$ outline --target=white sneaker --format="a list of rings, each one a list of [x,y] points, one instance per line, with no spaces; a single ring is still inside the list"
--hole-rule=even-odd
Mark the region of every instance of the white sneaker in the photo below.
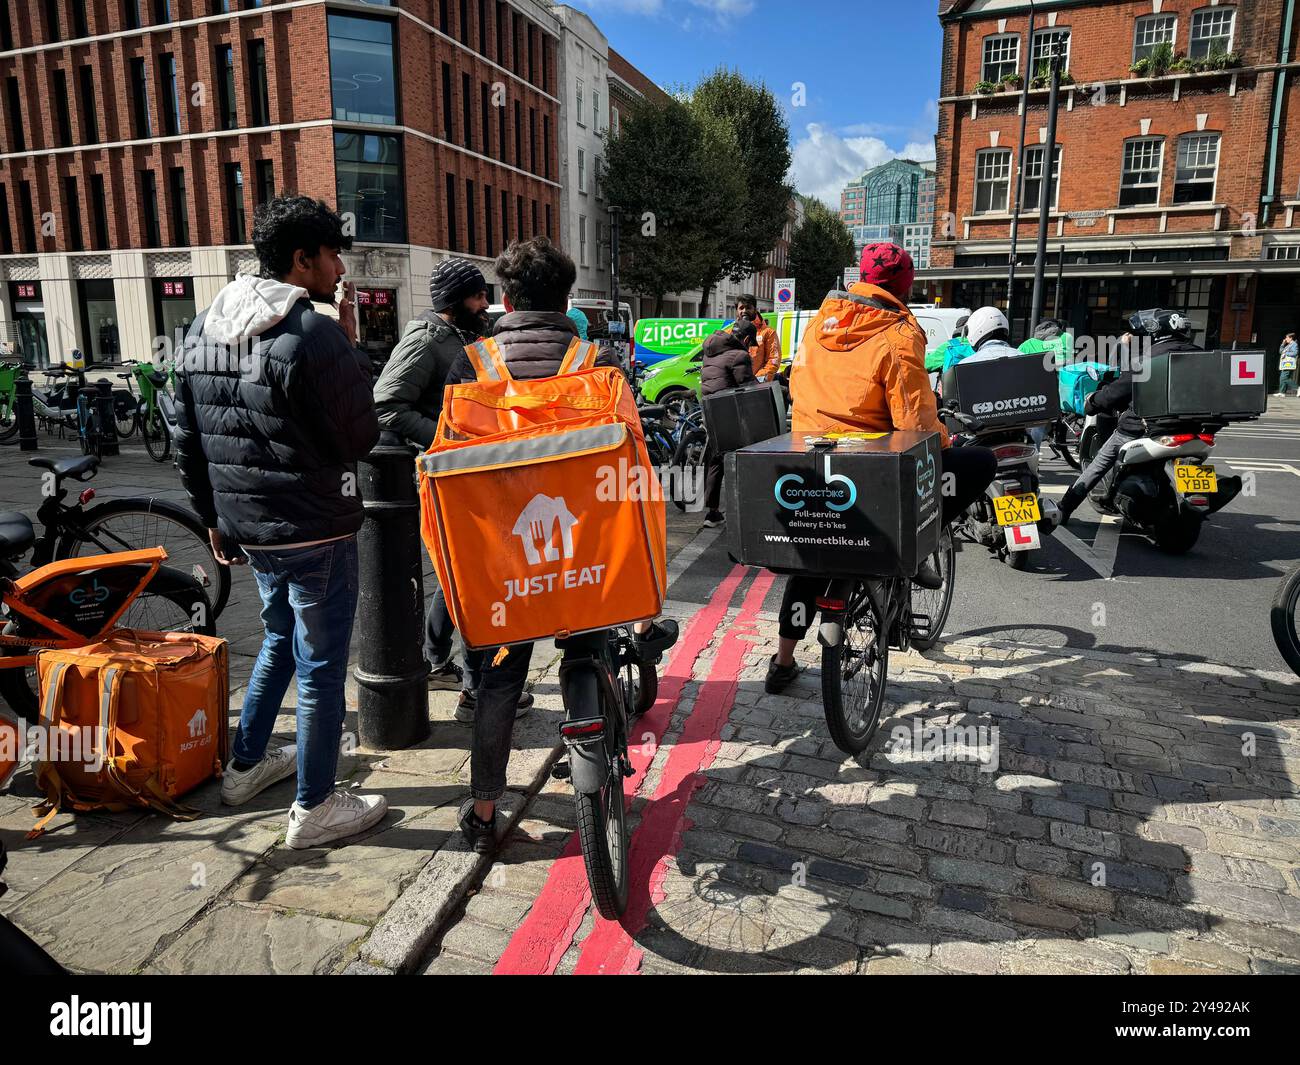
[[[286,845],[294,850],[320,846],[365,831],[379,822],[387,811],[387,800],[381,795],[363,795],[336,788],[325,801],[309,810],[305,810],[295,801],[290,810]]]
[[[247,770],[240,772],[227,765],[223,771],[221,791],[221,799],[224,804],[234,806],[243,804],[268,787],[296,773],[296,745],[288,745],[282,747],[269,749],[262,760]]]

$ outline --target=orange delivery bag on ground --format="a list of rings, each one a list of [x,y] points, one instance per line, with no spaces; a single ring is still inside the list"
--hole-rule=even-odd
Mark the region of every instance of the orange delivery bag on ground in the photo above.
[[[517,382],[511,375],[494,340],[486,339],[467,348],[478,380],[448,387],[434,443],[418,460],[423,536],[454,622],[468,647],[480,649],[566,636],[657,617],[666,593],[666,527],[662,490],[647,453],[636,403],[625,377],[616,367],[596,367],[597,345],[574,339],[556,377]]]
[[[151,633],[122,629],[84,647],[67,650],[44,650],[39,653],[40,724],[49,738],[44,758],[37,763],[36,782],[46,797],[36,813],[44,815],[30,835],[36,837],[61,807],[76,810],[150,808],[180,820],[194,820],[201,812],[175,800],[222,773],[228,750],[228,646],[224,639],[189,633]]]

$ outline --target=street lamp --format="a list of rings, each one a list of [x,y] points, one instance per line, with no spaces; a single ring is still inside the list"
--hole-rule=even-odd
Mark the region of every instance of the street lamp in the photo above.
[[[1047,234],[1056,166],[1056,140],[1060,83],[1062,70],[1061,38],[1057,36],[1053,39],[1050,60],[1050,84],[1048,104],[1048,122],[1043,164],[1040,170],[1039,207],[1039,219],[1034,281],[1029,328],[1031,335],[1041,320],[1045,295],[1044,289]]]
[[[1011,224],[1007,302],[1007,317],[1014,329],[1015,315],[1015,293],[1018,234],[1026,145],[1026,134],[1029,90],[1033,75],[1033,43],[1036,13],[1033,0],[1030,0],[1030,11],[1028,41],[1020,107],[1021,115],[1017,168],[1015,176],[1014,201]]]

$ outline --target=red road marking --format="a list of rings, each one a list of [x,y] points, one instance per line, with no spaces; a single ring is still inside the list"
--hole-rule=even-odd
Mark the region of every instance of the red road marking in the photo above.
[[[703,782],[700,774],[710,766],[720,745],[720,733],[732,710],[748,641],[743,637],[753,634],[755,617],[775,579],[773,573],[759,572],[746,595],[736,622],[726,633],[705,686],[701,689],[695,710],[683,726],[681,738],[671,750],[656,791],[631,842],[629,858],[631,890],[628,908],[621,922],[599,920],[583,945],[575,972],[580,975],[636,973],[643,956],[632,937],[645,927],[650,908],[662,901],[667,859],[679,851],[682,831],[690,825],[684,814],[692,794]]]
[[[541,892],[494,967],[494,974],[536,975],[553,973],[571,944],[590,904],[590,893],[576,832],[553,864]],[[625,797],[629,801],[650,762],[698,658],[712,638],[720,621],[725,617],[731,599],[746,570],[736,565],[715,591],[707,606],[693,616],[670,656],[654,707],[635,724],[636,735],[630,738],[629,757],[637,773],[624,781]],[[654,734],[653,747],[639,739],[646,731]]]

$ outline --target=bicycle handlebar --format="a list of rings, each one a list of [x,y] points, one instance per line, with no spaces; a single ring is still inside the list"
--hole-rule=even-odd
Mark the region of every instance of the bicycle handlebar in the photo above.
[[[983,427],[983,423],[971,416],[965,414],[950,406],[939,409],[938,414],[951,418],[960,424],[965,428],[973,432],[979,432]]]

